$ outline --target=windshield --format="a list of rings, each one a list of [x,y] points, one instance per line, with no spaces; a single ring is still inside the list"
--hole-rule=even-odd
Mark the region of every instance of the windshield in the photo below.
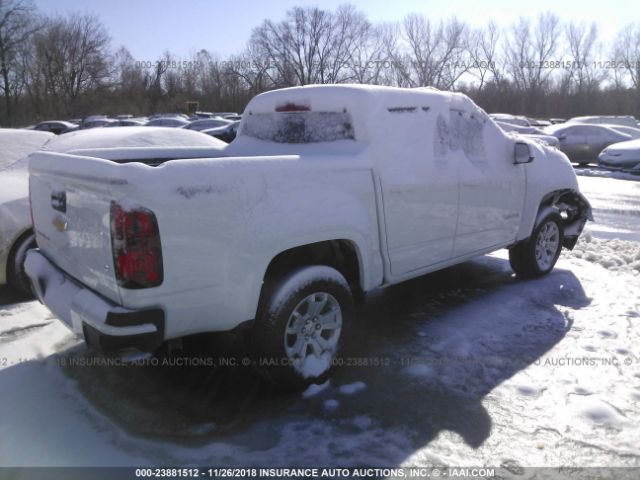
[[[284,112],[250,114],[246,116],[241,134],[247,136],[262,140],[280,143],[303,144],[325,142],[331,142],[339,140],[355,140],[351,117],[347,112],[306,112]]]

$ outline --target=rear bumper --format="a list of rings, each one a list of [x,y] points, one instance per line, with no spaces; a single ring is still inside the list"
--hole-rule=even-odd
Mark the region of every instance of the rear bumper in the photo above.
[[[134,348],[144,351],[152,351],[161,345],[164,339],[164,311],[160,309],[130,310],[115,304],[100,295],[76,282],[53,264],[38,250],[30,250],[27,255],[25,266],[26,273],[30,277],[35,295],[44,304],[64,323],[78,335],[83,336],[88,345],[101,351],[107,352],[127,348]]]

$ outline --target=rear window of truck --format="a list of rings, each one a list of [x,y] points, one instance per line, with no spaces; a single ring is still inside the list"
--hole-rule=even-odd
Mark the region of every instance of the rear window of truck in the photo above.
[[[240,134],[262,140],[280,143],[299,144],[330,142],[341,140],[355,140],[355,136],[350,113],[344,112],[325,112],[298,111],[294,112],[251,113],[245,117]]]

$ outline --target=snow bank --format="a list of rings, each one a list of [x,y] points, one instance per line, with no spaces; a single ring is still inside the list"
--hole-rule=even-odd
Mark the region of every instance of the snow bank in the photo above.
[[[640,243],[632,241],[617,239],[602,239],[594,238],[588,229],[581,236],[573,251],[564,251],[563,256],[583,259],[612,271],[620,271],[630,273],[637,275],[640,274]]]
[[[589,167],[585,168],[576,168],[575,171],[576,175],[580,176],[591,177],[602,177],[613,178],[623,180],[640,181],[640,173],[636,174],[619,171],[614,171],[601,168],[596,168]]]

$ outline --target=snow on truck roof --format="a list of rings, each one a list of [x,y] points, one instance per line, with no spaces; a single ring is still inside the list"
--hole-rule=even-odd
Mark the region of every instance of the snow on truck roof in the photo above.
[[[244,115],[255,113],[270,113],[276,111],[293,111],[297,107],[302,107],[312,111],[319,108],[324,111],[341,111],[345,109],[355,114],[375,111],[381,108],[393,109],[433,107],[437,104],[446,104],[453,108],[473,107],[479,109],[468,97],[459,93],[441,91],[432,87],[407,88],[352,84],[341,84],[337,85],[311,85],[287,88],[263,93],[253,98],[246,107]]]

